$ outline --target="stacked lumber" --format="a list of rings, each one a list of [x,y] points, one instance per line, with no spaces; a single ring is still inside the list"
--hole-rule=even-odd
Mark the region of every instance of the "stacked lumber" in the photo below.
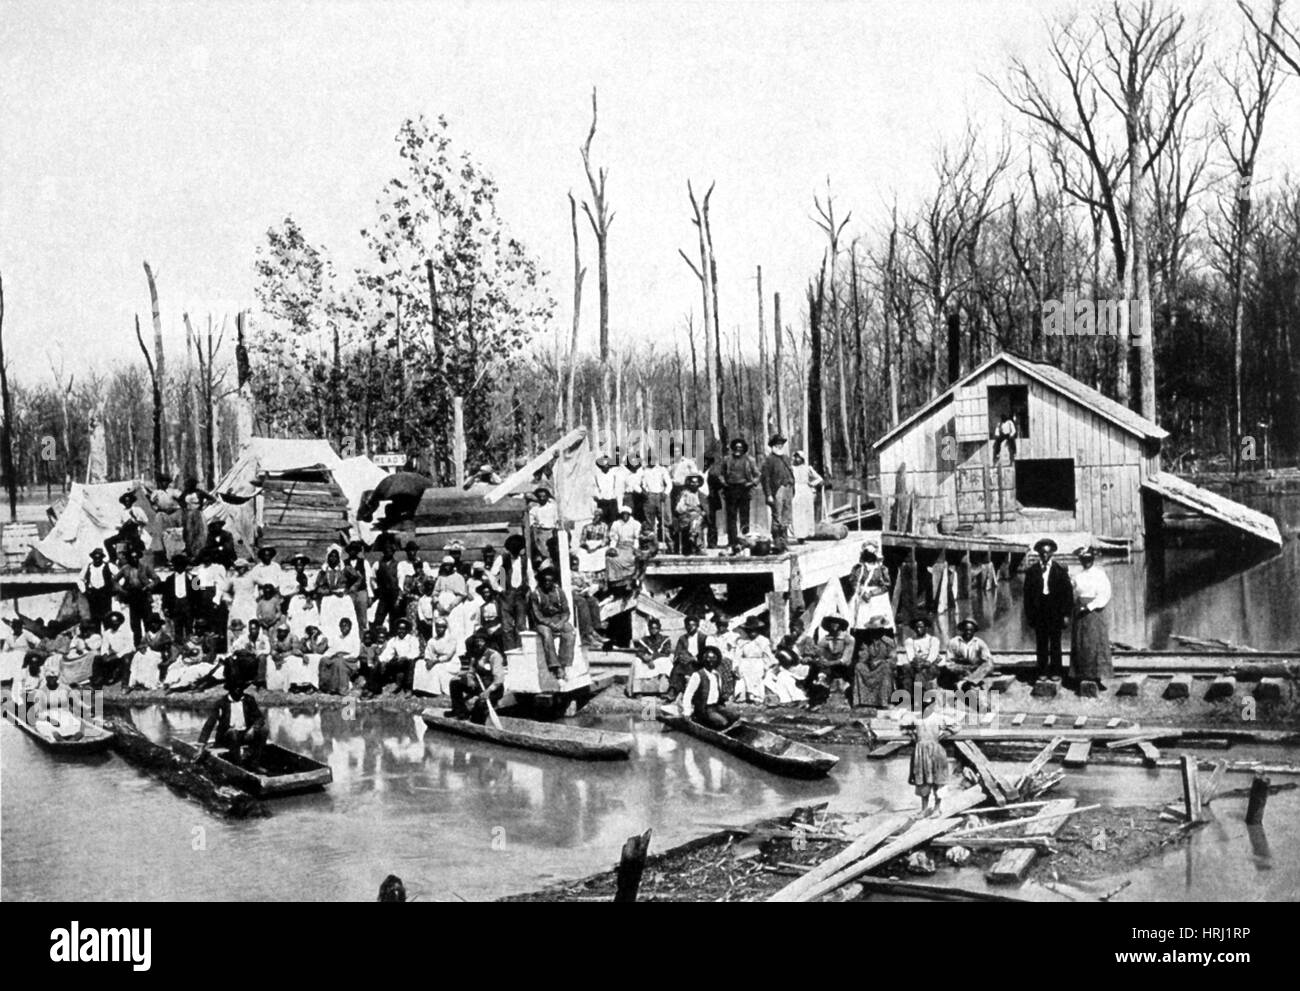
[[[296,554],[306,554],[316,564],[322,563],[329,548],[340,541],[340,534],[349,530],[349,505],[342,489],[328,476],[323,475],[315,481],[268,477],[262,481],[263,500],[261,545],[277,547],[279,560],[287,562]]]
[[[452,542],[459,541],[474,560],[483,547],[493,546],[500,550],[508,534],[521,532],[523,508],[521,501],[510,499],[494,505],[484,503],[482,495],[469,493],[458,489],[434,488],[425,491],[414,516],[387,529],[402,547],[413,540],[426,558]]]
[[[17,570],[21,568],[34,544],[41,539],[37,523],[10,523],[0,524],[0,552],[4,556],[0,560],[0,568],[7,570]]]

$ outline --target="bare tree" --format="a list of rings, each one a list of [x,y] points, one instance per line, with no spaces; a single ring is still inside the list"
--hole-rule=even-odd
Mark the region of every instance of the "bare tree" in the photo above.
[[[688,179],[688,194],[693,212],[693,221],[698,233],[700,263],[698,267],[680,248],[678,252],[700,282],[704,314],[704,346],[709,398],[709,422],[712,440],[717,442],[723,437],[722,431],[720,339],[716,317],[716,287],[714,283],[716,272],[711,245],[711,233],[709,223],[709,202],[716,183],[711,183],[702,200],[698,200]]]
[[[837,222],[835,215],[835,207],[828,177],[826,203],[822,204],[814,194],[814,205],[818,215],[814,221],[827,237],[828,243],[830,290],[830,317],[829,321],[831,345],[835,351],[837,363],[839,427],[846,457],[847,474],[853,475],[855,471],[848,416],[847,380],[844,356],[844,346],[839,320],[837,266],[839,238],[851,218],[851,211]],[[826,418],[825,394],[823,389],[820,416],[824,423]],[[828,456],[826,469],[830,470],[830,460]]]
[[[3,343],[4,303],[3,278],[0,274],[0,403],[2,403],[3,427],[0,431],[0,456],[3,460],[0,464],[4,471],[11,521],[17,522],[17,478],[13,455],[13,407],[8,378],[8,369],[4,354]]]
[[[1219,73],[1232,97],[1238,120],[1230,121],[1222,114],[1216,116],[1215,128],[1218,140],[1232,165],[1235,195],[1233,204],[1222,206],[1231,234],[1230,244],[1220,246],[1228,261],[1228,271],[1232,280],[1233,430],[1233,465],[1240,470],[1240,444],[1243,431],[1243,349],[1245,249],[1250,227],[1250,191],[1268,109],[1283,80],[1278,75],[1278,60],[1285,54],[1279,41],[1286,31],[1281,21],[1282,0],[1273,0],[1267,30],[1263,30],[1243,5],[1252,26],[1231,70],[1220,66]]]
[[[163,399],[165,384],[164,356],[161,319],[155,277],[149,264],[146,260],[143,264],[150,295],[154,336],[154,358],[150,360],[147,351],[145,355],[154,389],[154,445],[153,462],[154,480],[157,485],[166,470],[165,452],[163,448],[164,418]],[[138,317],[136,331],[142,351],[146,350],[140,335]]]
[[[581,265],[579,235],[576,217],[576,201],[570,191],[569,198],[571,210],[571,226],[574,251],[574,288],[572,334],[569,352],[569,362],[566,393],[567,425],[570,430],[576,425],[578,418],[577,410],[574,405],[576,376],[577,369],[582,288],[586,269]],[[606,357],[607,343],[602,337],[602,362]]]
[[[594,171],[590,159],[590,150],[597,128],[597,91],[593,86],[592,97],[592,123],[587,137],[581,149],[582,158],[592,196],[591,204],[584,200],[583,209],[589,220],[597,241],[598,263],[599,321],[599,336],[600,358],[602,363],[607,362],[609,355],[609,312],[607,254],[607,237],[615,215],[609,208],[606,192],[607,168],[601,167]]]
[[[1300,76],[1300,29],[1288,25],[1282,15],[1282,4],[1275,2],[1272,6],[1267,29],[1257,18],[1245,0],[1238,0],[1238,5],[1257,35],[1265,40],[1274,54],[1286,64],[1293,74]]]

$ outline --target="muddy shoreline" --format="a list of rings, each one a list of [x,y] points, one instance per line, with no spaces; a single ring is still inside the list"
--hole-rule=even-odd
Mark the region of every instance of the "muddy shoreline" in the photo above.
[[[1038,855],[1021,885],[985,886],[982,875],[1000,858],[997,850],[974,850],[960,867],[949,862],[942,847],[920,846],[935,868],[931,874],[910,868],[905,854],[864,875],[865,880],[898,882],[882,891],[872,885],[851,882],[827,897],[836,901],[859,901],[885,894],[967,901],[1029,901],[1019,893],[1027,886],[1035,900],[1105,900],[1108,886],[1095,883],[1133,869],[1171,845],[1183,842],[1192,834],[1187,827],[1161,820],[1158,807],[1096,808],[1069,818],[1054,840],[1055,851]],[[790,815],[716,832],[647,857],[638,901],[764,901],[809,868],[841,852],[852,838],[812,838],[799,842],[790,836],[805,809]],[[612,901],[617,885],[617,870],[610,870],[501,899],[512,902],[563,902]],[[853,823],[852,816],[830,822],[831,829]],[[919,884],[944,891],[908,891],[908,886]]]

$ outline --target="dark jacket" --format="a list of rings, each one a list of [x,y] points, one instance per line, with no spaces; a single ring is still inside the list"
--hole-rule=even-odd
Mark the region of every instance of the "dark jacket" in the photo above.
[[[742,485],[752,487],[758,480],[758,470],[754,458],[747,454],[738,456],[728,455],[720,462],[717,472],[718,476],[726,486],[737,486]]]
[[[794,487],[794,477],[792,468],[786,456],[770,453],[764,461],[761,472],[761,486],[766,497],[772,498],[781,487]]]
[[[215,727],[216,737],[218,741],[229,731],[232,701],[229,694],[223,694],[206,721],[199,736],[199,744],[206,743]],[[241,696],[245,726],[250,730],[262,722],[264,718],[256,701],[252,696],[245,694]]]
[[[1024,609],[1027,622],[1033,628],[1062,629],[1071,611],[1073,598],[1073,588],[1066,567],[1054,560],[1049,563],[1047,595],[1043,594],[1043,567],[1036,559],[1025,572],[1024,585]]]
[[[164,612],[168,615],[175,613],[179,608],[194,611],[198,606],[199,589],[197,580],[193,574],[185,572],[187,593],[184,599],[178,598],[175,593],[174,574],[168,576],[161,581]]]

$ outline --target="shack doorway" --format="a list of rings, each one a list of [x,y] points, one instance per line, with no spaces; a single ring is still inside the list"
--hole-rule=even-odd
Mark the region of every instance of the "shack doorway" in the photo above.
[[[1074,459],[1017,459],[1015,463],[1015,477],[1016,499],[1023,508],[1056,510],[1074,513],[1076,505],[1074,469]]]

